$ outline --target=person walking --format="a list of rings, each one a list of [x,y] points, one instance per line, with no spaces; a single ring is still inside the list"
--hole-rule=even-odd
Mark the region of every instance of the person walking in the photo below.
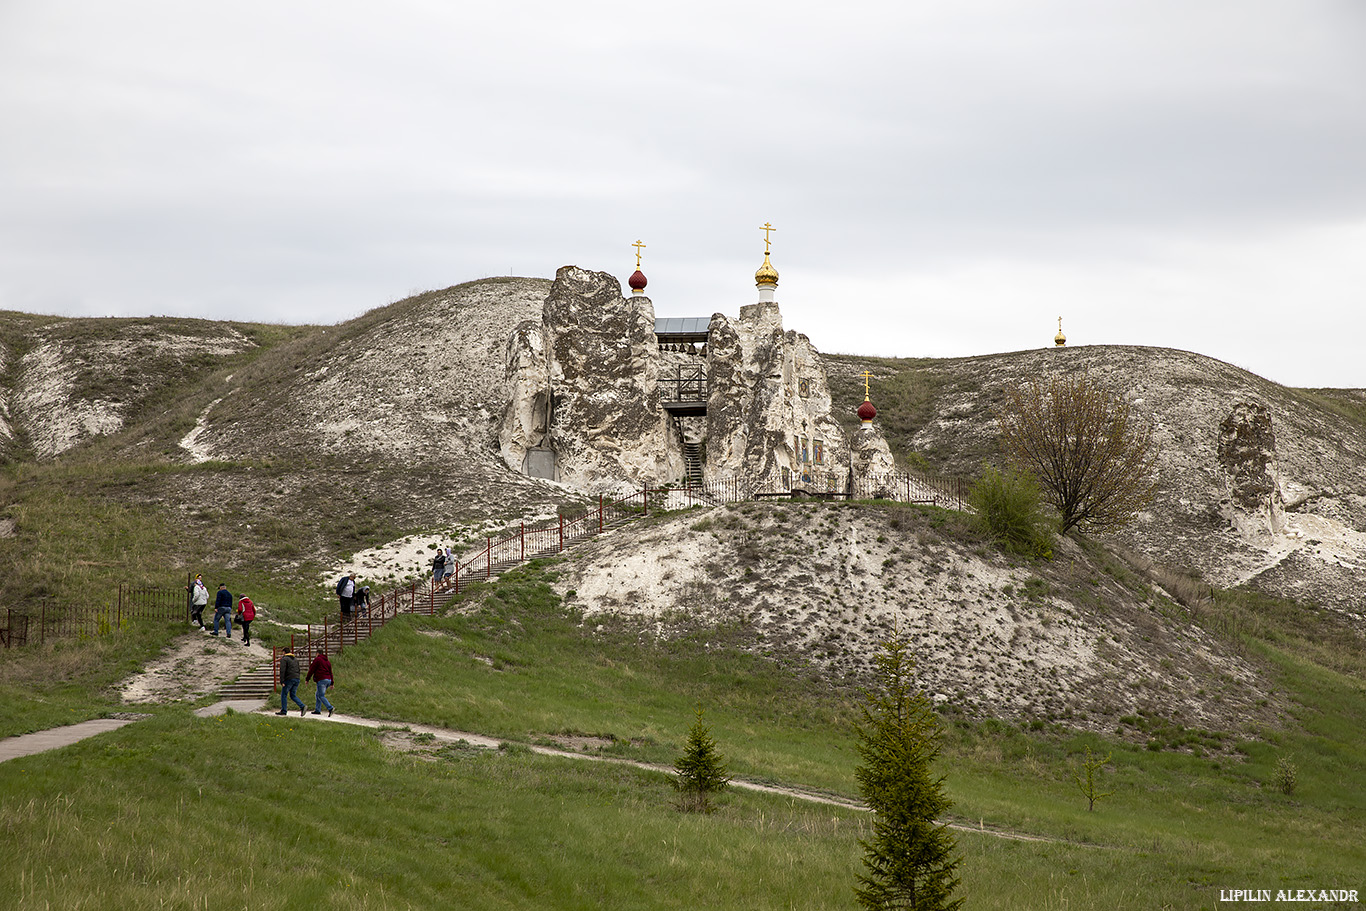
[[[209,593],[205,584],[202,579],[202,574],[196,574],[190,589],[190,603],[191,607],[190,622],[196,625],[200,630],[204,630],[203,612],[208,603]]]
[[[244,595],[238,600],[238,613],[242,630],[242,640],[245,645],[250,645],[250,626],[256,615],[254,604],[248,596]]]
[[[336,588],[339,599],[341,618],[342,622],[346,624],[350,619],[356,589],[355,580],[356,574],[351,571],[339,581]]]
[[[232,617],[233,603],[232,596],[226,587],[226,583],[220,583],[215,599],[214,625],[211,635],[217,637],[220,621],[226,625],[226,636],[231,639],[232,631]]]
[[[298,699],[297,692],[300,681],[299,664],[293,653],[292,648],[287,647],[281,660],[280,670],[281,690],[281,709],[276,715],[288,715],[287,699],[292,699],[294,703],[298,705],[301,717],[305,714],[306,706]]]
[[[439,587],[445,575],[445,567],[446,557],[443,549],[438,547],[437,552],[432,562],[432,575],[434,587]]]
[[[368,615],[370,586],[362,586],[357,591],[354,597],[353,604],[353,614],[358,618],[362,616]]]
[[[333,674],[329,659],[323,650],[319,650],[311,663],[306,679],[316,681],[316,688],[315,707],[312,714],[321,714],[321,707],[326,705],[328,717],[332,716],[334,707],[326,697],[326,691],[333,683]]]

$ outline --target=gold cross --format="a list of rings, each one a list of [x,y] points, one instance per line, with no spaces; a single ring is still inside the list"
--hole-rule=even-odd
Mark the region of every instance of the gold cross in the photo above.
[[[641,249],[647,246],[638,240],[631,245],[636,247],[636,255],[637,261],[636,266],[638,271],[641,264]]]
[[[769,247],[770,245],[770,232],[776,231],[776,228],[772,228],[771,223],[766,223],[761,229],[765,234],[765,252],[767,255],[770,251]]]
[[[858,374],[864,379],[865,387],[865,401],[870,401],[870,389],[869,382],[873,375],[870,371],[865,370],[862,374]]]
[[[1058,318],[1058,331],[1061,332],[1061,321],[1062,319],[1060,315]]]

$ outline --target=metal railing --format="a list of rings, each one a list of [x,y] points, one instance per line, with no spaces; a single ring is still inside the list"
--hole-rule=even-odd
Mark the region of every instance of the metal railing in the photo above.
[[[772,481],[753,492],[753,498],[766,499],[807,496],[865,500],[889,500],[897,502],[927,504],[960,511],[968,509],[967,500],[970,483],[962,479],[919,472],[893,472],[854,476],[848,471],[807,468],[788,477]]]
[[[329,656],[368,638],[401,614],[434,614],[470,584],[489,580],[505,570],[534,558],[552,555],[625,521],[648,516],[651,509],[658,511],[748,501],[763,496],[832,492],[861,499],[889,499],[901,502],[930,503],[957,510],[965,508],[967,485],[963,480],[913,472],[881,474],[850,480],[848,473],[827,472],[800,476],[783,492],[756,490],[752,479],[742,476],[662,487],[643,487],[640,492],[616,501],[600,497],[597,506],[571,518],[561,515],[553,522],[528,527],[524,522],[512,533],[496,539],[489,535],[483,548],[460,561],[452,574],[439,582],[431,577],[380,594],[346,621],[339,615],[290,636],[290,646],[311,656],[320,651]],[[272,657],[277,687],[282,647],[277,647]]]
[[[659,375],[657,384],[662,402],[706,402],[708,397],[708,386],[705,366],[687,367],[679,366],[672,372],[664,371]]]
[[[57,606],[44,599],[36,608],[20,609],[6,608],[0,618],[0,645],[6,648],[45,643],[49,638],[86,638],[109,634],[124,627],[128,622],[145,620],[182,621],[189,618],[188,593],[186,589],[131,586],[121,583],[109,606]]]

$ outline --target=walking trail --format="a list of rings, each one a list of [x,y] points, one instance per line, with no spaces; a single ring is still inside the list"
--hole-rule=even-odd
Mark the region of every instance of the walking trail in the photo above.
[[[435,726],[374,719],[337,713],[330,716],[306,714],[293,720],[355,725],[383,731],[382,739],[389,748],[418,753],[431,753],[447,744],[459,744],[491,750],[499,749],[506,741],[476,733],[457,731]],[[0,740],[0,762],[63,747],[134,722],[149,715],[125,714],[120,717],[94,720]],[[769,785],[733,778],[730,786],[740,789],[777,795],[807,802],[863,811],[867,808],[854,801],[795,788]],[[529,745],[529,750],[540,755],[617,764],[672,774],[673,767],[626,759],[589,754],[539,745]],[[248,700],[226,700],[195,710],[194,715],[205,718],[223,714],[230,710],[245,714],[276,715],[274,699],[263,706],[261,700]],[[1059,843],[1058,839],[1013,832],[990,827],[948,823],[949,828],[1012,840]]]

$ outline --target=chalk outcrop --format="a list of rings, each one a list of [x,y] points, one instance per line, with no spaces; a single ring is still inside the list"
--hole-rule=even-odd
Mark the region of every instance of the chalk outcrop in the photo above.
[[[843,430],[831,414],[832,402],[827,377],[818,353],[806,335],[783,329],[781,312],[775,302],[763,302],[742,307],[736,320],[719,313],[713,316],[708,346],[707,469],[714,475],[750,474],[760,488],[781,489],[803,481],[811,484],[819,474],[824,484],[844,482],[849,468],[849,446]]]
[[[737,319],[718,313],[711,316],[705,342],[661,343],[656,335],[652,300],[642,295],[622,296],[616,278],[570,266],[560,269],[540,319],[519,324],[507,344],[505,386],[507,401],[498,437],[503,461],[514,470],[593,491],[622,483],[677,481],[693,468],[712,478],[744,476],[758,489],[783,490],[798,486],[844,490],[850,473],[850,447],[843,429],[833,416],[829,384],[818,353],[804,334],[784,330],[779,305],[770,301],[742,307]],[[880,435],[871,434],[866,464],[891,471],[891,455]],[[667,410],[661,394],[661,376],[669,385],[671,401],[692,397],[696,408]]]
[[[618,281],[606,273],[567,266],[560,269],[544,303],[541,319],[522,322],[514,331],[507,345],[506,404],[498,438],[504,461],[515,470],[555,480],[586,490],[610,489],[622,483],[661,482],[678,476],[682,470],[680,449],[660,403],[658,381],[660,354],[654,331],[653,305],[646,296],[622,297]]]
[[[1217,451],[1218,460],[1227,473],[1229,495],[1223,506],[1224,515],[1243,536],[1250,537],[1260,534],[1280,534],[1285,528],[1284,508],[1277,469],[1276,444],[1270,411],[1266,406],[1255,402],[1245,401],[1236,404],[1220,424]]]

